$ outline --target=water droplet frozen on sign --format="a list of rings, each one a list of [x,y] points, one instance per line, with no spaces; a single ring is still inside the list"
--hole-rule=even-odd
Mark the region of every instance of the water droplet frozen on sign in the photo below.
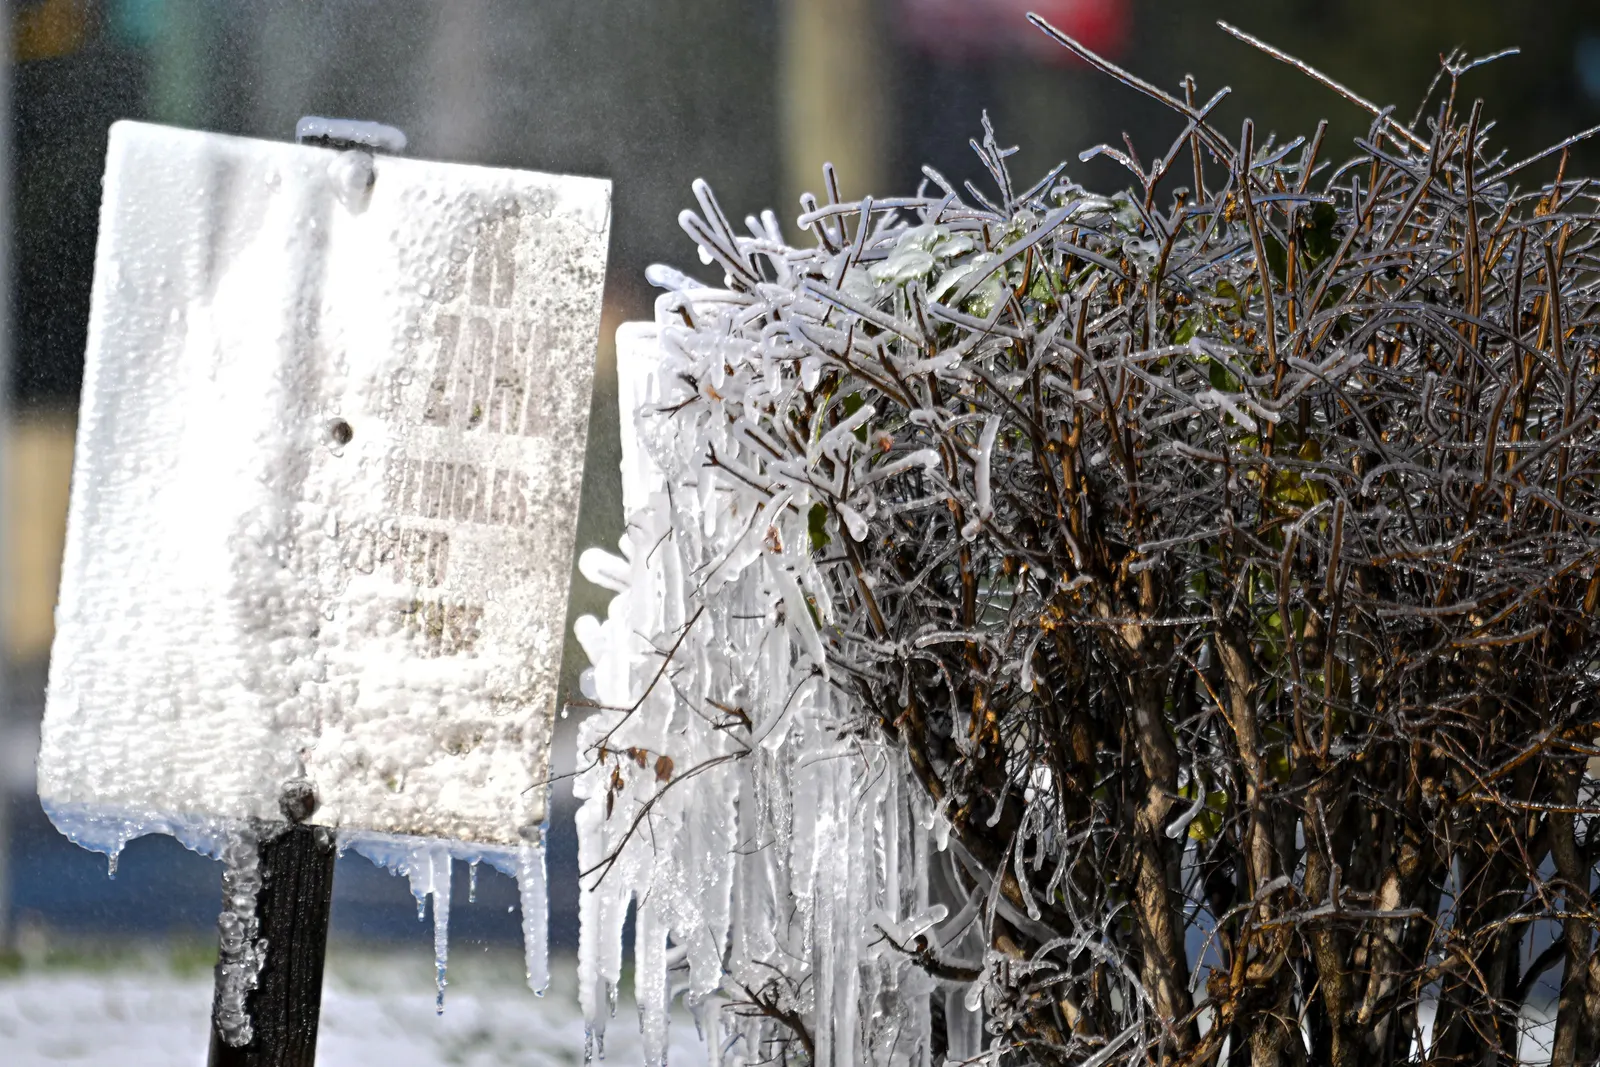
[[[354,149],[339,154],[329,165],[329,176],[333,183],[335,195],[344,207],[353,212],[360,212],[366,208],[375,179],[374,160],[370,152]]]

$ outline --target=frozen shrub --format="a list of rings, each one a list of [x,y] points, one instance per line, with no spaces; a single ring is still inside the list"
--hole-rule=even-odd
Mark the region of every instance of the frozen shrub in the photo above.
[[[587,982],[615,981],[615,937],[630,895],[640,903],[640,973],[663,1010],[676,962],[717,1046],[739,1062],[924,1063],[989,1054],[1016,1063],[1483,1063],[1549,1044],[1559,1065],[1600,1056],[1600,971],[1591,888],[1600,832],[1588,759],[1599,753],[1600,285],[1595,187],[1565,173],[1564,146],[1512,164],[1494,149],[1482,106],[1459,95],[1470,64],[1449,59],[1417,124],[1365,103],[1374,121],[1349,161],[1332,162],[1322,131],[1283,142],[1215,127],[1210,102],[1165,94],[1085,52],[1090,61],[1170,106],[1182,131],[1154,160],[1102,146],[1134,175],[1130,191],[1102,198],[1056,172],[1019,188],[991,129],[975,146],[994,187],[955,189],[935,173],[910,197],[804,204],[805,247],[788,247],[771,216],[736,230],[706,188],[683,222],[721,286],[656,269],[666,294],[635,362],[629,533],[622,560],[588,560],[622,592],[607,624],[587,623],[598,703],[583,781]]]

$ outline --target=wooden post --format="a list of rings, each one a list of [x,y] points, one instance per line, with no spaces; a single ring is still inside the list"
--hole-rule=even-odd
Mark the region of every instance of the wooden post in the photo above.
[[[255,988],[246,999],[254,1034],[248,1044],[236,1047],[226,1043],[213,1017],[208,1067],[314,1067],[325,954],[331,908],[336,848],[334,832],[328,828],[293,824],[260,845],[260,865],[263,882],[258,899],[259,935],[266,943],[266,957]]]

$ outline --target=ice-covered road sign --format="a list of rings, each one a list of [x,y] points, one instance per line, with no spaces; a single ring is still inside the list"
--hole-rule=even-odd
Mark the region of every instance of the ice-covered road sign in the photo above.
[[[511,846],[542,818],[610,218],[607,181],[418,161],[122,123],[111,129],[71,508],[39,769],[41,799],[64,818],[277,818],[286,783],[310,783],[318,803],[312,822],[349,829]]]

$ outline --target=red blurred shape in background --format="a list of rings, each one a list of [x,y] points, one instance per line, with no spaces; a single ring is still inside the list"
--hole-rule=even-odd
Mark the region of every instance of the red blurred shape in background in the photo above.
[[[1092,50],[1107,55],[1117,55],[1125,42],[1128,26],[1128,0],[898,0],[900,30],[911,44],[920,50],[942,58],[976,60],[1019,54],[1062,63],[1076,62],[1069,51],[1052,41],[1024,18],[1030,10]]]

